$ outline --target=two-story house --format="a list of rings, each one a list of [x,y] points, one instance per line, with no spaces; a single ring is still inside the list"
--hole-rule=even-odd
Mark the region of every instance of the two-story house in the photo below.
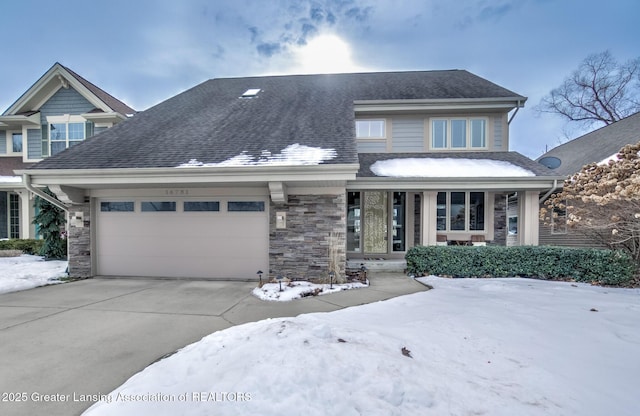
[[[508,229],[506,214],[507,195],[511,195],[518,207],[516,243],[537,245],[539,194],[551,190],[560,178],[540,164],[509,150],[509,125],[526,98],[463,70],[254,77],[209,80],[147,110],[99,135],[23,171],[29,189],[50,186],[70,212],[70,267],[72,275],[161,276],[252,279],[257,271],[294,278],[326,277],[333,262],[343,274],[347,259],[389,259],[402,257],[412,245],[471,243],[506,244]]]
[[[32,198],[33,194],[26,189],[20,176],[15,175],[14,171],[24,169],[45,158],[56,154],[124,120],[135,111],[123,103],[61,64],[56,63],[0,116],[0,239],[13,238],[34,238],[37,233],[32,221],[34,215]]]

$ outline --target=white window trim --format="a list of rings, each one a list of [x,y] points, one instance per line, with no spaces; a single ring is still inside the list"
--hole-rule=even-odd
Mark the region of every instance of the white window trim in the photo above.
[[[87,120],[83,117],[79,115],[74,115],[67,114],[60,116],[47,116],[47,136],[49,155],[50,157],[52,153],[51,124],[65,124],[67,129],[65,140],[66,144],[65,150],[69,148],[69,141],[70,143],[68,127],[69,123],[83,123],[83,136],[84,136],[82,140],[71,140],[74,141],[82,141],[87,139],[86,135],[86,131],[84,125]],[[60,143],[61,141],[55,141]]]
[[[437,117],[429,118],[429,138],[428,142],[430,151],[439,151],[482,150],[487,150],[489,147],[489,118],[484,116],[479,116],[477,117]],[[466,125],[466,147],[452,147],[452,120],[464,120]],[[473,120],[484,120],[485,132],[484,130],[485,145],[481,147],[472,147],[471,126]],[[446,137],[447,147],[434,147],[434,135],[433,122],[435,121],[446,121]]]
[[[1,156],[21,156],[25,154],[26,144],[26,135],[24,130],[5,130],[6,140],[6,146],[7,152]],[[22,152],[13,152],[13,134],[22,134]]]
[[[568,225],[566,224],[567,216],[567,212],[565,207],[564,214],[564,224],[556,225],[555,209],[552,205],[551,210],[551,216],[550,231],[552,235],[566,235],[568,232]],[[556,229],[560,227],[560,230]]]
[[[445,211],[446,209],[446,222],[444,230],[435,230],[439,233],[445,233],[453,235],[458,234],[487,235],[489,226],[488,209],[489,205],[489,192],[485,191],[440,191],[446,193]],[[450,226],[451,217],[450,213],[451,199],[451,193],[455,192],[463,192],[465,195],[465,230],[451,230]],[[474,193],[477,192],[482,192],[484,195],[484,230],[471,230],[469,226],[470,212],[470,193]],[[437,208],[436,210],[436,217],[437,215]]]
[[[358,118],[355,120],[356,126],[356,139],[360,141],[369,141],[367,140],[376,141],[383,141],[387,139],[387,135],[388,121],[386,118]],[[383,122],[383,136],[377,137],[379,136],[365,136],[359,137],[357,134],[357,122]]]

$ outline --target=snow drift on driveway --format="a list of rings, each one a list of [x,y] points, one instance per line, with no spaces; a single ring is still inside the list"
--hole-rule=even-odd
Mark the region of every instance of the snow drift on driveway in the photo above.
[[[138,373],[84,414],[93,415],[226,415],[249,414],[272,415],[294,414],[317,415],[523,415],[640,415],[637,387],[640,383],[640,289],[613,289],[577,284],[519,279],[444,279],[432,277],[423,279],[436,289],[330,313],[305,314],[294,318],[271,319],[234,327],[213,334]]]

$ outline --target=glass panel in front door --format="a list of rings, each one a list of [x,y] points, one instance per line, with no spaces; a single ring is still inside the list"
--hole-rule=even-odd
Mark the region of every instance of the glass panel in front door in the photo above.
[[[388,221],[387,192],[379,191],[364,192],[364,252],[367,254],[378,254],[387,253],[388,250],[387,235],[388,228],[387,227]]]
[[[401,252],[405,251],[406,233],[406,223],[405,219],[406,203],[406,193],[402,192],[393,192],[393,216],[392,221],[393,231],[393,252]]]

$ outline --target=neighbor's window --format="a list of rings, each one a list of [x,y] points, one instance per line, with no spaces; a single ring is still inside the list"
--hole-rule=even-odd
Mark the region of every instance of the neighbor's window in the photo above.
[[[554,206],[552,210],[551,221],[551,234],[567,234],[567,217],[566,208],[563,208],[567,205],[562,205],[562,207]]]
[[[486,137],[487,123],[486,119],[480,118],[470,118],[466,119],[456,118],[451,119],[432,119],[431,126],[431,147],[435,149],[465,149],[486,148],[487,144]]]
[[[232,212],[258,212],[265,211],[265,203],[262,201],[229,201],[227,205],[227,211]]]
[[[22,133],[12,133],[12,152],[15,153],[21,153],[23,148]]]
[[[356,120],[356,138],[382,138],[386,137],[385,130],[385,120],[375,119],[369,120]]]
[[[51,155],[54,155],[66,149],[67,148],[79,143],[85,139],[85,123],[51,123],[49,126],[49,137],[51,149]]]
[[[100,207],[101,212],[134,212],[134,202],[130,201],[125,202],[101,202]]]
[[[438,192],[437,197],[436,222],[436,227],[438,231],[484,231],[485,227],[485,192]]]
[[[172,212],[176,211],[176,202],[171,201],[163,202],[141,202],[141,208],[142,212]]]

